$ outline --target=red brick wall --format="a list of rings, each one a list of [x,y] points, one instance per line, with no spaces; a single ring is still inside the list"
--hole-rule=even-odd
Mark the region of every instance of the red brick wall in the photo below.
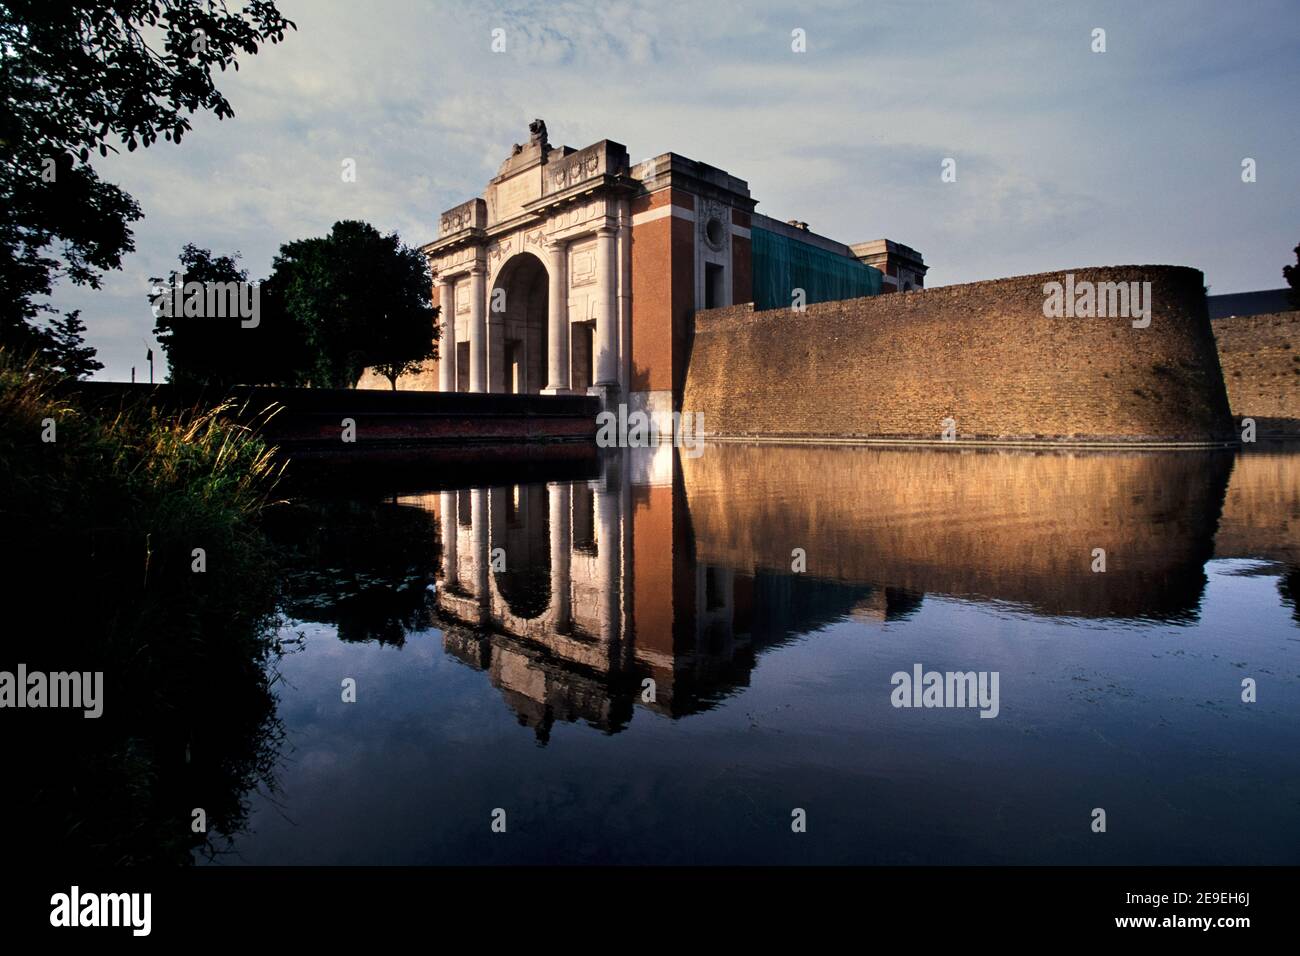
[[[631,373],[630,391],[662,390],[671,387],[671,342],[665,332],[671,321],[671,313],[667,305],[670,294],[671,270],[669,266],[671,226],[671,216],[632,226],[631,234],[631,286],[632,290]],[[632,216],[669,204],[669,196],[666,191],[632,200],[630,207]]]
[[[630,391],[668,391],[683,377],[687,338],[682,318],[682,270],[690,272],[689,308],[693,307],[693,266],[691,257],[681,262],[683,235],[694,242],[691,222],[669,215],[633,226],[631,250],[632,268],[632,362]],[[630,211],[633,216],[671,204],[686,209],[694,209],[694,197],[679,190],[665,190],[632,200]]]
[[[1134,329],[1129,318],[1044,318],[1044,282],[1065,280],[1060,272],[811,305],[801,314],[786,309],[755,313],[749,305],[698,313],[683,410],[704,413],[706,433],[732,436],[805,437],[851,436],[934,440],[940,438],[943,418],[955,418],[958,438],[1089,440],[1215,440],[1234,436],[1199,270],[1170,266],[1129,266],[1074,270],[1075,281],[1152,281],[1152,318],[1149,328]]]
[[[752,248],[750,238],[732,235],[732,269],[733,283],[732,302],[739,303],[753,302],[752,264]],[[732,222],[737,226],[747,229],[751,228],[752,219],[749,213],[732,209]]]

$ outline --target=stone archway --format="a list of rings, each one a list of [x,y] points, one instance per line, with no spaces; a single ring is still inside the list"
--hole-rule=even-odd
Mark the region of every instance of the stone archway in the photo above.
[[[548,314],[548,271],[541,259],[529,252],[521,252],[508,259],[496,274],[488,299],[489,382],[501,385],[490,390],[507,393],[539,394],[547,384]]]

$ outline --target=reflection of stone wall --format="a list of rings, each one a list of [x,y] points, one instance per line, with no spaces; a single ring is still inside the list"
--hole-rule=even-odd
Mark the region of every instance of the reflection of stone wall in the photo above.
[[[698,561],[748,571],[759,568],[789,573],[793,547],[807,550],[807,574],[833,580],[1017,602],[1044,613],[1090,616],[1177,615],[1194,611],[1204,582],[1202,564],[1210,555],[1232,456],[1223,452],[1078,453],[972,450],[725,445],[709,447],[700,459],[681,458]],[[1090,568],[1094,547],[1107,550],[1107,573],[1094,575]]]
[[[1129,318],[1044,318],[1044,282],[1064,280],[1063,274],[1046,274],[810,305],[803,314],[784,309],[755,313],[747,305],[698,313],[683,408],[704,414],[707,433],[724,435],[940,438],[943,418],[953,417],[960,437],[1206,440],[1233,434],[1199,271],[1167,265],[1076,270],[1075,281],[1152,281],[1151,326],[1134,329]]]
[[[1237,417],[1249,416],[1256,419],[1259,434],[1280,433],[1300,433],[1300,311],[1235,317],[1213,321],[1213,326],[1232,412]]]
[[[1215,557],[1267,558],[1300,568],[1300,455],[1261,452],[1240,454],[1236,459],[1225,499],[1222,517],[1216,539]]]

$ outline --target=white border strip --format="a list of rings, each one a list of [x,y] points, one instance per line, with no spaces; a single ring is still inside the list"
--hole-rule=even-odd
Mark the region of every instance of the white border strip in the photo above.
[[[632,225],[636,226],[670,216],[674,216],[694,223],[696,217],[694,211],[670,203],[636,214],[632,216]]]

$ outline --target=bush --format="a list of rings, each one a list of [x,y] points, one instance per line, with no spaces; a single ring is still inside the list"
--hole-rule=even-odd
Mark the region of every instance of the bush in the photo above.
[[[17,801],[8,820],[24,820],[17,846],[48,859],[108,863],[188,861],[194,849],[216,850],[210,835],[229,836],[244,824],[247,792],[259,783],[271,786],[278,738],[269,670],[275,654],[276,561],[258,525],[280,475],[271,451],[252,430],[226,421],[225,408],[166,415],[141,403],[104,410],[84,405],[68,381],[0,352],[0,516],[9,553],[5,606],[10,623],[0,641],[0,670],[104,672],[104,716],[87,721],[80,711],[12,710],[0,716],[25,732],[15,735],[27,784],[11,787],[0,802]],[[190,825],[193,808],[205,809],[209,833],[193,833]],[[207,570],[194,571],[194,549],[202,548]]]

